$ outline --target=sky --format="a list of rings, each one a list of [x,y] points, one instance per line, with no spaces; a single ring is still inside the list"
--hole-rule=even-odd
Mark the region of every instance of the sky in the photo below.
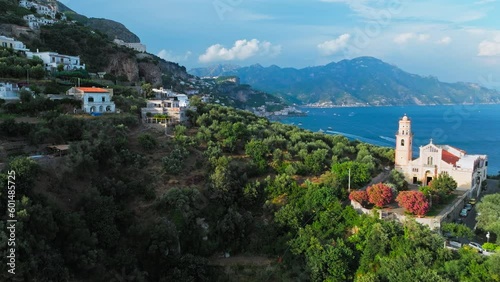
[[[246,66],[258,63],[264,66],[274,65],[299,68],[321,65],[362,56],[372,56],[399,67],[408,72],[426,76],[433,75],[446,82],[465,81],[479,83],[487,87],[500,89],[500,16],[500,0],[333,0],[119,0],[62,0],[61,2],[77,12],[89,17],[106,18],[120,22],[139,37],[146,46],[148,52],[183,65],[188,69],[219,64],[230,64]]]

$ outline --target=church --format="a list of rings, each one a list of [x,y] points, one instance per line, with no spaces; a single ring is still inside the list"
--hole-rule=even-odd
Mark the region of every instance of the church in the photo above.
[[[413,160],[413,151],[412,147],[413,135],[411,128],[411,119],[405,115],[399,121],[399,128],[396,134],[395,163],[395,169],[403,173],[407,183],[427,185],[441,173],[446,173],[454,179],[457,183],[457,190],[470,191],[470,197],[479,196],[482,181],[486,180],[488,162],[487,155],[470,155],[460,149],[447,145],[438,145],[433,143],[431,139],[429,144],[419,147],[419,157]]]

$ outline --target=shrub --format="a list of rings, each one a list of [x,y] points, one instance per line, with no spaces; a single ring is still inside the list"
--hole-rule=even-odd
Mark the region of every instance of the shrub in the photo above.
[[[484,243],[482,246],[484,250],[491,252],[491,251],[495,251],[498,248],[500,248],[500,246],[495,245],[497,244],[491,243]]]
[[[145,133],[146,134],[141,134],[138,139],[140,144],[143,149],[148,151],[153,149],[156,147],[157,143],[156,139],[149,134]]]
[[[392,201],[393,197],[393,193],[391,188],[387,186],[382,183],[378,183],[371,186],[367,188],[367,192],[369,200],[369,202],[373,204],[378,207],[383,207],[383,206],[388,204]]]
[[[430,206],[425,196],[422,192],[418,191],[401,191],[396,200],[400,206],[405,208],[408,211],[418,216],[422,216],[426,214],[429,210]]]
[[[355,201],[363,205],[364,205],[364,203],[368,202],[369,198],[367,192],[363,190],[358,190],[360,191],[352,191],[349,196],[349,199],[353,201]]]

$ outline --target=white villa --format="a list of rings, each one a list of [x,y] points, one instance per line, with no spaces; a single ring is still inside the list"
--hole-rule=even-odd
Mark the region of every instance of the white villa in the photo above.
[[[186,94],[182,94],[176,93],[170,90],[166,90],[162,88],[158,89],[153,89],[154,94],[155,92],[156,99],[148,100],[146,108],[141,108],[141,114],[143,119],[147,118],[148,114],[152,115],[159,114],[165,114],[169,116],[173,122],[183,122],[187,120],[186,111],[189,107],[189,100]]]
[[[435,145],[431,140],[429,144],[420,147],[420,151],[419,158],[412,159],[412,148],[413,134],[411,130],[411,120],[405,115],[400,119],[398,132],[396,134],[395,168],[404,174],[407,181],[414,184],[421,183],[426,186],[441,173],[448,173],[457,183],[457,190],[469,191],[471,196],[475,194],[479,195],[482,181],[486,180],[488,161],[487,155],[469,155],[464,151],[448,145]]]
[[[15,40],[14,38],[10,38],[2,35],[0,35],[0,46],[6,48],[11,48],[15,50],[22,51],[29,51],[29,49],[27,49],[24,43],[20,41]]]
[[[57,16],[58,12],[58,8],[56,3],[51,4],[47,5],[42,5],[32,1],[20,0],[18,5],[27,9],[35,8],[37,13],[46,17],[36,17],[35,15],[31,14],[23,16],[23,18],[28,24],[31,29],[39,29],[43,25],[49,25],[54,23],[58,21]],[[60,20],[67,20],[66,16],[62,13],[59,12]]]
[[[17,84],[6,83],[4,82],[0,82],[0,99],[2,99],[8,101],[15,101],[19,100],[19,91],[20,89]]]
[[[114,39],[113,42],[118,45],[127,47],[135,50],[139,52],[145,53],[146,51],[146,45],[145,45],[141,43],[132,43],[126,42],[122,40],[118,39]]]
[[[113,89],[108,89],[93,87],[74,87],[69,89],[66,94],[73,97],[78,100],[82,100],[83,102],[82,109],[87,113],[113,113],[116,111],[115,107],[115,103],[111,99],[113,93]]]
[[[57,69],[58,65],[64,65],[64,70],[68,70],[85,69],[85,64],[82,65],[79,56],[72,56],[59,54],[55,52],[38,52],[38,49],[37,52],[26,52],[27,57],[30,59],[34,57],[38,57],[43,60],[46,70],[50,71]]]

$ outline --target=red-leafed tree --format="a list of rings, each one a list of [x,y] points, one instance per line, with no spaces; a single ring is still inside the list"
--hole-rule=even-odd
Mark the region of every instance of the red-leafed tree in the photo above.
[[[404,191],[400,192],[396,199],[396,200],[400,206],[405,208],[408,211],[418,216],[423,216],[429,211],[430,207],[429,203],[428,203],[427,199],[423,193],[419,191]]]
[[[369,202],[373,204],[378,207],[383,207],[383,206],[388,204],[392,201],[393,197],[393,193],[391,188],[387,186],[382,183],[378,183],[371,186],[367,188],[367,192],[369,200]]]
[[[368,196],[367,192],[363,190],[358,190],[360,191],[352,191],[349,196],[349,199],[353,201],[355,201],[363,205],[368,202]]]

